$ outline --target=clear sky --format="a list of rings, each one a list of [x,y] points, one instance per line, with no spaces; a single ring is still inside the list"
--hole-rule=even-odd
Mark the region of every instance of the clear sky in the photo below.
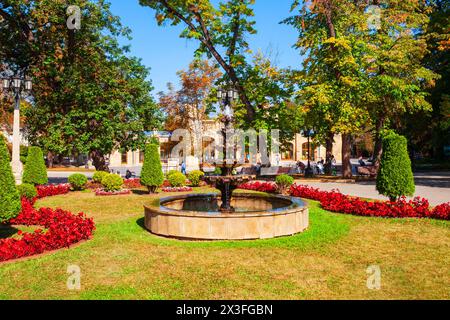
[[[179,38],[181,26],[174,27],[169,25],[162,27],[157,26],[153,10],[147,7],[140,6],[138,0],[110,0],[113,14],[120,16],[122,23],[131,29],[133,38],[131,42],[123,40],[123,44],[131,44],[131,55],[142,58],[144,65],[151,68],[151,77],[155,89],[154,94],[165,89],[168,82],[179,84],[176,74],[178,70],[185,69],[193,58],[193,52],[198,46],[197,41]],[[278,23],[290,15],[290,7],[293,0],[257,0],[254,6],[257,34],[249,37],[250,48],[255,52],[259,50],[265,53],[270,53],[274,61],[281,67],[299,67],[301,62],[299,52],[291,47],[297,40],[297,32],[290,26],[280,24]]]

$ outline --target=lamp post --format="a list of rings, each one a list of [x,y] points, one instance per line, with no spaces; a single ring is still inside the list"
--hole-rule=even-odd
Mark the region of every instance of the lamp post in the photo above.
[[[217,94],[218,99],[224,104],[223,111],[223,116],[221,120],[224,124],[224,128],[222,129],[223,143],[223,157],[224,165],[227,161],[227,148],[226,137],[227,131],[231,129],[231,124],[234,120],[234,116],[233,111],[231,107],[232,103],[239,98],[238,92],[233,86],[229,85],[228,87],[218,89]],[[225,165],[223,175],[227,176],[232,174],[233,167],[227,166]]]
[[[311,146],[310,141],[311,137],[313,137],[315,133],[313,129],[304,129],[303,132],[303,136],[307,138],[308,150],[308,162],[307,167],[305,170],[305,177],[312,177],[314,176],[314,172],[311,166]]]
[[[22,184],[22,179],[23,165],[20,160],[20,98],[23,91],[30,92],[32,88],[32,81],[28,78],[22,78],[15,76],[11,78],[5,78],[1,79],[1,86],[4,91],[9,91],[9,90],[13,93],[15,101],[14,111],[13,128],[13,138],[12,159],[11,164],[16,183],[18,185]]]

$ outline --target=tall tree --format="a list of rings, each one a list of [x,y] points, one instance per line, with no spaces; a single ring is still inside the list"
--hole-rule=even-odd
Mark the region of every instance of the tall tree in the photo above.
[[[358,133],[367,121],[367,114],[361,106],[361,102],[364,98],[361,89],[362,76],[360,68],[361,52],[361,42],[358,38],[359,34],[354,32],[354,25],[361,23],[361,16],[355,15],[355,8],[350,1],[340,0],[317,0],[309,2],[294,2],[293,9],[298,8],[298,14],[284,21],[294,26],[299,32],[299,39],[296,45],[300,50],[302,55],[306,57],[303,64],[304,68],[299,79],[301,83],[298,95],[303,107],[307,112],[307,123],[315,128],[318,133],[318,138],[325,140],[327,148],[327,157],[331,154],[332,141],[336,133],[340,133],[342,137],[342,172],[344,177],[351,177],[352,173],[350,160],[351,148],[351,134]]]
[[[239,93],[240,99],[246,111],[247,121],[254,122],[256,115],[256,110],[249,97],[249,88],[244,86],[242,78],[242,73],[246,64],[245,53],[250,49],[246,40],[246,35],[256,33],[254,26],[255,22],[250,19],[255,15],[251,6],[255,0],[229,0],[214,7],[211,0],[140,0],[141,5],[150,7],[156,10],[156,18],[160,26],[169,21],[173,25],[185,24],[185,28],[180,36],[184,38],[199,40],[200,46],[196,53],[198,57],[206,53],[208,57],[213,57],[225,72],[228,78],[235,86]]]
[[[209,113],[213,111],[213,105],[214,99],[211,98],[214,83],[218,80],[221,74],[218,68],[207,60],[196,60],[189,64],[188,70],[182,70],[177,73],[180,79],[181,88],[177,91],[174,90],[171,84],[168,85],[169,93],[160,93],[159,105],[166,114],[166,119],[165,128],[170,131],[178,129],[185,129],[189,131],[191,144],[191,151],[195,150],[194,145],[200,147],[196,150],[201,150],[203,133],[203,121],[208,118]]]
[[[71,1],[69,5],[78,5],[81,10],[81,28],[77,30],[67,26],[67,14],[68,2],[47,0],[39,1],[12,0],[2,2],[0,13],[8,23],[0,24],[2,37],[16,40],[1,44],[10,48],[1,57],[1,63],[11,69],[24,70],[34,78],[33,107],[28,109],[25,113],[27,117],[27,133],[30,141],[49,151],[49,160],[55,154],[90,154],[97,169],[102,170],[106,169],[105,157],[114,149],[128,149],[143,146],[145,139],[144,131],[158,127],[161,119],[157,106],[150,95],[152,87],[148,80],[149,72],[138,59],[126,56],[128,49],[118,45],[117,37],[122,36],[129,37],[129,30],[121,25],[119,18],[111,14],[109,3],[103,0],[93,1],[77,0]]]

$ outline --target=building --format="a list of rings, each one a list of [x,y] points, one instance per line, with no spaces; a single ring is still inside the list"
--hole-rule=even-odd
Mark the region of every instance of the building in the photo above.
[[[187,171],[195,170],[201,167],[200,163],[206,164],[202,167],[206,172],[210,166],[219,158],[220,148],[217,148],[215,141],[221,141],[221,132],[222,125],[219,121],[213,120],[206,120],[202,122],[201,131],[198,135],[200,139],[197,138],[199,144],[201,143],[201,160],[196,157],[183,155],[182,151],[178,153],[178,156],[173,155],[174,147],[179,143],[171,132],[150,132],[148,136],[154,136],[158,138],[160,145],[160,155],[164,171],[179,169],[179,165],[184,161],[187,165]],[[299,161],[307,162],[309,149],[311,149],[311,160],[316,161],[326,158],[326,150],[324,146],[315,146],[312,142],[308,147],[308,141],[301,133],[295,135],[294,140],[281,148],[280,157],[280,166],[293,166]],[[144,159],[144,153],[140,150],[121,153],[118,151],[113,152],[109,158],[109,166],[114,171],[124,173],[127,169],[135,172],[139,175]],[[342,158],[341,148],[342,144],[341,136],[337,135],[335,141],[333,148],[333,154],[337,162],[341,162]],[[276,165],[275,155],[271,155],[270,160],[272,165]],[[241,150],[236,150],[235,155],[238,159],[241,155]]]

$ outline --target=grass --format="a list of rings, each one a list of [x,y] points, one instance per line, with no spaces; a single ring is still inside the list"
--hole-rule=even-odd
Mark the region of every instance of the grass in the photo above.
[[[44,199],[38,202],[38,206],[59,207],[75,212],[83,211],[96,220],[97,230],[93,239],[73,248],[50,253],[33,259],[0,265],[0,299],[446,299],[450,298],[450,223],[430,220],[365,218],[330,213],[321,209],[317,202],[310,201],[310,229],[304,233],[291,237],[257,241],[187,242],[157,237],[143,229],[143,205],[155,204],[162,195],[154,196],[135,194],[126,196],[100,197],[84,192]],[[67,267],[74,264],[80,266],[82,272],[80,292],[67,290]],[[368,290],[366,268],[374,264],[379,265],[382,271],[381,290]],[[211,189],[196,189],[196,192],[211,192]]]

